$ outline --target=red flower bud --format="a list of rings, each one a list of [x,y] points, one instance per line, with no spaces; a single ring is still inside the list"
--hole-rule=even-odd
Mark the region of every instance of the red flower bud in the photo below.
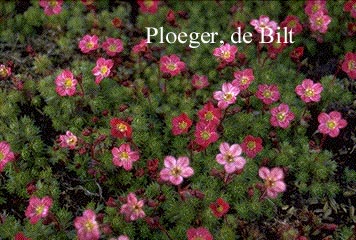
[[[105,203],[108,207],[117,207],[117,203],[115,202],[114,198],[110,197],[109,198]]]
[[[297,62],[299,62],[304,53],[304,47],[299,47],[295,48],[290,54],[290,57],[292,61]]]

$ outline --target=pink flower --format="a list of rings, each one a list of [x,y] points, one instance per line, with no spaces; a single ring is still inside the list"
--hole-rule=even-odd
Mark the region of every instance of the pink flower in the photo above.
[[[13,161],[15,158],[14,154],[11,150],[10,146],[7,142],[3,141],[1,141],[0,144],[0,173],[2,172],[5,167],[7,163]]]
[[[177,55],[173,54],[173,55],[161,57],[160,62],[160,70],[161,72],[170,74],[171,76],[175,76],[181,73],[181,71],[185,70],[185,63],[179,60],[181,59],[177,56]]]
[[[222,61],[228,63],[233,62],[235,59],[235,55],[237,51],[238,50],[236,46],[225,43],[225,44],[219,47],[214,49],[213,54],[215,56]]]
[[[319,83],[314,83],[312,80],[308,79],[304,79],[301,85],[299,85],[295,88],[295,92],[298,94],[305,103],[314,102],[319,102],[321,97],[320,95],[323,90],[323,88],[321,84]]]
[[[103,48],[109,56],[115,56],[117,54],[122,52],[123,50],[123,44],[121,40],[119,39],[112,38],[108,38],[102,45]]]
[[[124,235],[120,235],[117,239],[118,240],[130,240],[128,236]]]
[[[278,167],[276,167],[272,169],[271,170],[265,167],[261,167],[259,170],[259,177],[263,179],[265,183],[266,193],[268,197],[273,198],[275,198],[279,195],[277,194],[283,192],[286,190],[286,185],[283,180],[284,178],[284,173],[282,169]]]
[[[195,134],[195,142],[202,147],[205,148],[211,144],[212,143],[217,141],[219,137],[218,133],[216,131],[216,127],[215,125],[204,122],[198,122],[196,126]]]
[[[322,14],[326,14],[328,13],[326,7],[326,0],[307,0],[305,9],[305,13],[309,16],[310,16],[319,12],[324,13]]]
[[[143,210],[144,202],[145,201],[141,200],[138,201],[135,194],[133,193],[129,193],[127,197],[127,203],[122,205],[120,211],[120,213],[125,215],[126,222],[127,221],[134,221],[140,218],[141,218],[145,217],[145,213]]]
[[[230,105],[236,102],[236,97],[239,93],[241,91],[230,83],[223,83],[222,87],[222,91],[215,91],[213,94],[214,99],[218,101],[218,107],[221,109],[225,109]]]
[[[287,28],[287,32],[289,32],[291,29],[293,35],[296,35],[302,32],[303,28],[301,24],[300,23],[299,18],[293,15],[288,15],[285,19],[285,20],[280,23],[281,30],[282,29]]]
[[[108,77],[111,71],[111,69],[113,66],[113,61],[110,59],[99,58],[96,63],[96,65],[92,70],[93,75],[96,76],[95,83],[98,84],[106,77]]]
[[[69,70],[63,70],[57,77],[55,81],[56,87],[56,91],[58,95],[63,96],[72,96],[74,95],[76,91],[76,87],[77,83],[78,83],[76,79],[74,79],[73,73]]]
[[[22,232],[18,232],[18,234],[17,232],[14,238],[14,240],[31,240],[31,239],[26,237]]]
[[[280,94],[278,90],[278,86],[273,84],[272,85],[262,84],[260,85],[258,85],[258,89],[256,93],[256,97],[261,100],[262,100],[263,103],[268,105],[273,103],[279,100],[280,96]]]
[[[346,52],[345,58],[342,64],[342,69],[349,77],[350,78],[354,80],[356,79],[356,53],[348,52],[347,54]]]
[[[132,151],[129,144],[121,144],[119,148],[115,147],[112,150],[113,159],[112,160],[114,165],[119,167],[123,167],[126,171],[130,171],[132,168],[132,163],[138,160],[139,160],[139,153],[136,151]]]
[[[77,138],[72,132],[68,131],[67,130],[65,135],[60,135],[59,139],[60,141],[60,147],[64,148],[75,149],[75,148],[77,144]]]
[[[229,211],[230,207],[229,203],[224,200],[225,199],[219,198],[216,201],[216,202],[211,203],[210,206],[209,206],[215,217],[220,218],[226,214]]]
[[[203,227],[198,227],[200,228],[192,228],[188,229],[186,234],[188,239],[189,240],[213,240],[213,237],[209,231],[209,230]]]
[[[178,116],[173,118],[172,121],[172,134],[176,136],[182,134],[187,133],[192,124],[192,120],[188,117],[186,113],[183,113]]]
[[[59,14],[62,10],[62,8],[63,0],[39,0],[39,5],[44,9],[44,13],[49,16],[51,15],[55,15]]]
[[[210,102],[208,102],[208,103],[204,105],[202,109],[198,111],[198,113],[199,121],[204,122],[208,124],[215,125],[215,126],[219,124],[222,116],[221,109],[219,108],[215,108],[213,104]]]
[[[318,117],[319,126],[318,127],[319,132],[323,134],[327,134],[331,137],[333,138],[338,136],[341,128],[343,128],[347,126],[347,121],[343,119],[341,113],[336,111],[333,111],[328,114],[326,113],[320,113]]]
[[[271,126],[278,127],[284,128],[284,129],[289,127],[290,123],[295,117],[294,113],[290,111],[289,106],[286,104],[283,103],[278,106],[274,108],[273,107],[270,111],[272,115],[270,119]]]
[[[159,1],[157,0],[137,0],[137,2],[140,8],[140,11],[143,13],[148,13],[153,14],[157,12],[158,8]]]
[[[234,72],[234,77],[236,78],[232,81],[232,85],[239,89],[240,91],[245,90],[248,88],[254,79],[253,70],[249,68],[244,70]]]
[[[164,160],[164,164],[165,168],[160,171],[160,178],[165,181],[170,181],[172,184],[177,185],[181,184],[183,182],[183,178],[187,178],[193,175],[194,174],[194,170],[189,166],[189,158],[187,157],[178,157],[178,160],[171,156],[166,156]]]
[[[96,216],[95,212],[89,209],[88,209],[84,211],[82,216],[80,217],[76,217],[74,221],[74,225],[77,231],[77,234],[78,240],[98,240],[100,237],[99,225],[97,221],[96,220]]]
[[[207,76],[194,74],[192,79],[192,83],[193,87],[197,89],[201,89],[206,87],[210,85],[209,84]]]
[[[119,139],[126,138],[130,139],[132,136],[132,127],[126,122],[118,118],[114,118],[110,120],[111,131],[111,135],[114,137],[119,138]]]
[[[274,41],[271,43],[267,44],[268,55],[271,59],[275,59],[279,53],[281,53],[287,46],[287,45],[284,41],[286,40],[282,37],[281,36],[280,40],[279,42],[277,37],[274,37]]]
[[[271,19],[267,16],[261,15],[258,20],[256,19],[251,20],[250,23],[255,29],[258,33],[261,33],[262,31],[266,31],[265,34],[266,36],[267,34],[273,36],[276,30],[277,30],[278,25],[275,21],[269,20]],[[272,31],[272,33],[269,32]]]
[[[45,198],[40,198],[33,196],[32,195],[29,201],[29,204],[25,212],[25,216],[30,219],[30,223],[32,224],[36,224],[41,218],[45,218],[48,214],[53,202],[51,198],[48,196],[43,197]]]
[[[331,21],[331,17],[327,16],[329,15],[324,15],[324,13],[320,11],[310,16],[309,20],[310,24],[310,27],[313,32],[318,31],[321,33],[326,33],[328,26]]]
[[[354,18],[356,18],[356,0],[350,0],[346,2],[345,3],[343,9],[346,12],[350,12],[351,16]]]
[[[79,45],[79,47],[82,53],[88,53],[94,50],[98,49],[99,45],[98,42],[98,36],[94,35],[86,35],[80,40]]]
[[[136,54],[140,53],[141,52],[146,52],[148,48],[147,39],[142,39],[141,41],[132,48],[132,52]]]
[[[0,64],[0,65],[0,79],[4,79],[10,76],[11,74],[11,68],[9,67],[4,66],[6,65]]]
[[[228,143],[225,142],[220,144],[219,148],[220,152],[216,157],[216,161],[220,164],[224,166],[225,171],[228,173],[232,173],[238,170],[239,170],[243,169],[246,163],[246,162],[245,158],[241,157],[242,150],[239,144],[234,144],[230,146]]]
[[[262,139],[259,137],[254,137],[250,135],[249,135],[245,137],[242,144],[241,145],[242,151],[250,158],[254,158],[257,154],[257,153],[261,152],[263,148],[262,143]]]

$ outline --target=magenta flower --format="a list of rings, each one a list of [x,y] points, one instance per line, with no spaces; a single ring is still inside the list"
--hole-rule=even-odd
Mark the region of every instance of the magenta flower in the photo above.
[[[253,70],[249,68],[244,70],[234,72],[234,78],[236,78],[232,81],[232,85],[239,89],[240,91],[245,90],[248,88],[254,79]]]
[[[51,15],[55,15],[59,14],[62,10],[62,8],[63,0],[39,0],[39,5],[44,9],[44,13],[49,16]]]
[[[255,137],[251,135],[249,135],[245,137],[242,144],[241,145],[242,151],[250,158],[254,158],[257,154],[257,153],[261,152],[263,148],[262,143],[262,139],[259,137]]]
[[[201,121],[197,123],[194,135],[195,135],[195,142],[202,147],[205,148],[211,144],[212,143],[217,141],[219,137],[218,133],[216,131],[216,125],[210,123],[205,121]]]
[[[123,44],[121,40],[119,39],[112,38],[108,38],[102,45],[103,48],[109,56],[113,56],[112,57],[123,51]]]
[[[273,36],[276,30],[277,30],[278,25],[275,21],[269,20],[271,19],[267,16],[261,15],[258,20],[256,19],[251,20],[250,23],[255,29],[258,33],[262,33],[260,32],[264,31],[265,35],[269,35]],[[269,32],[272,31],[272,33]]]
[[[147,39],[142,39],[141,41],[132,48],[132,52],[136,54],[140,53],[141,52],[146,52],[148,48]]]
[[[40,198],[33,196],[31,196],[28,207],[25,211],[25,216],[30,219],[30,223],[32,224],[36,224],[41,218],[45,218],[48,214],[53,202],[51,198],[48,196],[43,197],[45,198]]]
[[[199,121],[207,123],[215,126],[219,124],[222,116],[221,109],[219,108],[214,107],[214,105],[210,102],[209,102],[205,104],[202,109],[201,108],[198,112]]]
[[[113,164],[118,167],[123,167],[126,171],[130,171],[132,168],[132,163],[140,159],[139,154],[137,151],[132,151],[130,147],[130,145],[125,143],[125,144],[120,145],[120,147],[119,148],[115,147],[112,150],[113,159],[112,160]]]
[[[336,111],[333,111],[328,114],[326,113],[320,113],[318,117],[319,126],[318,127],[319,132],[323,134],[327,134],[331,137],[333,138],[338,136],[341,128],[343,128],[347,126],[347,121],[343,119],[341,113]]]
[[[328,26],[331,21],[331,17],[328,17],[330,16],[324,14],[324,13],[320,11],[314,14],[309,17],[310,26],[311,30],[315,32],[315,31],[319,31],[321,33],[326,33]]]
[[[271,114],[270,122],[272,126],[276,127],[287,128],[289,127],[290,123],[295,117],[294,113],[290,111],[289,106],[286,104],[283,103],[278,106],[273,108],[270,110]]]
[[[172,120],[172,134],[175,136],[187,133],[192,124],[192,121],[186,113],[183,113],[178,116],[174,117]]]
[[[135,194],[133,193],[129,193],[127,197],[127,203],[122,205],[120,211],[120,213],[125,215],[126,222],[127,221],[134,221],[140,218],[141,218],[145,217],[145,213],[143,210],[144,202],[145,201],[141,200],[138,201]]]
[[[193,87],[197,89],[201,89],[206,87],[209,86],[208,77],[204,75],[200,75],[194,74],[192,79],[192,83]]]
[[[235,56],[238,50],[236,46],[225,43],[225,44],[219,47],[214,49],[213,54],[215,56],[220,60],[227,63],[233,62],[235,60]]]
[[[60,147],[64,148],[75,149],[75,148],[77,144],[77,138],[72,132],[68,131],[67,130],[65,135],[60,135],[59,139],[60,141]]]
[[[273,103],[279,100],[280,96],[279,89],[278,91],[278,86],[273,84],[271,85],[264,84],[260,84],[259,86],[258,84],[258,89],[256,93],[256,97],[261,100],[262,100],[263,103],[268,105]]]
[[[288,33],[291,29],[293,35],[296,35],[302,32],[303,28],[301,24],[300,23],[299,18],[293,15],[288,15],[285,19],[285,20],[280,23],[281,30],[282,29],[286,27]]]
[[[301,85],[299,85],[295,88],[295,92],[298,94],[305,103],[314,102],[319,102],[321,97],[320,95],[323,90],[323,88],[321,84],[319,83],[314,83],[312,80],[308,79],[304,79]]]
[[[213,236],[212,235],[209,231],[209,230],[203,227],[198,227],[200,228],[189,228],[186,233],[187,237],[188,240],[213,240]]]
[[[137,2],[140,8],[139,8],[142,13],[146,13],[153,14],[157,12],[158,8],[159,1],[157,0],[137,0]]]
[[[165,181],[170,181],[172,184],[177,185],[181,184],[183,182],[183,178],[187,178],[193,175],[194,174],[194,170],[189,166],[189,158],[187,157],[178,157],[178,160],[171,156],[166,156],[164,160],[164,164],[165,168],[160,171],[160,178]]]
[[[82,53],[88,53],[99,48],[98,37],[99,36],[93,35],[86,35],[80,40],[79,45],[79,47]]]
[[[96,76],[95,83],[98,84],[106,77],[108,77],[111,71],[111,69],[113,66],[113,61],[110,59],[99,58],[96,63],[96,65],[92,70],[93,75]]]
[[[323,13],[324,14],[328,14],[326,7],[326,0],[307,0],[306,2],[305,13],[309,16],[313,15],[319,12]]]
[[[345,2],[343,9],[346,12],[350,12],[351,16],[354,18],[356,18],[356,0],[347,0],[349,1]]]
[[[261,167],[259,170],[259,176],[264,180],[265,184],[266,195],[271,198],[275,198],[277,197],[279,193],[284,192],[286,189],[286,185],[283,180],[284,178],[284,173],[282,169],[278,167],[272,168],[271,170],[265,167]]]
[[[170,74],[171,76],[175,76],[179,74],[184,70],[185,70],[185,63],[179,60],[181,59],[176,55],[174,53],[173,55],[161,57],[160,62],[160,70],[161,72]]]
[[[74,79],[73,73],[69,70],[63,70],[57,77],[55,81],[56,87],[56,91],[58,95],[63,96],[72,96],[74,95],[76,91],[76,87],[77,83],[78,83],[76,79]]]
[[[218,101],[218,107],[221,109],[225,109],[230,105],[236,102],[236,97],[239,93],[241,91],[230,83],[223,83],[222,87],[222,91],[215,91],[213,94],[214,99]]]
[[[342,69],[349,77],[350,78],[354,80],[356,79],[356,53],[348,52],[347,52],[345,56],[345,58],[342,64]]]
[[[238,170],[239,170],[243,169],[246,163],[246,162],[245,158],[241,157],[242,149],[239,144],[234,144],[230,146],[228,143],[225,142],[220,144],[219,148],[220,152],[216,157],[216,161],[220,164],[224,166],[225,171],[228,173],[232,173]]]
[[[96,220],[96,216],[95,212],[89,209],[84,211],[82,216],[80,217],[76,217],[74,221],[74,225],[77,231],[77,234],[78,240],[98,240],[100,237],[99,225],[97,221]]]
[[[2,172],[5,167],[7,163],[13,161],[15,158],[14,154],[11,150],[10,146],[7,142],[3,141],[1,141],[0,144],[0,173]]]

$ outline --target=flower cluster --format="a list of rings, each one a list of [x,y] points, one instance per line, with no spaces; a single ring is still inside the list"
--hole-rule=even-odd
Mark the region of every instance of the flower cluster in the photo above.
[[[314,32],[318,32],[324,34],[327,32],[328,26],[329,25],[331,21],[331,17],[327,15],[328,13],[327,9],[326,8],[326,0],[308,0],[306,1],[305,12],[309,18],[310,29]]]

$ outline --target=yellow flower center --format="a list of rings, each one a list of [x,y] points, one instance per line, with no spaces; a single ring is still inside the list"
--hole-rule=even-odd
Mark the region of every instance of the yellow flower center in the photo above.
[[[184,121],[181,122],[177,125],[179,125],[179,129],[183,130],[187,128],[187,123]]]
[[[0,76],[4,78],[5,77],[8,75],[8,71],[7,71],[6,67],[1,67],[0,70]]]
[[[348,62],[348,69],[352,71],[355,70],[356,70],[356,62],[351,60],[351,61]]]
[[[89,232],[93,230],[94,226],[93,221],[92,223],[89,219],[85,224],[86,225],[84,225],[86,230]]]
[[[273,48],[278,49],[281,47],[281,43],[276,41],[274,41],[273,44]]]
[[[233,97],[234,96],[230,93],[225,93],[223,99],[226,101],[230,101]]]
[[[113,44],[108,47],[109,51],[114,52],[117,50],[117,46]]]
[[[270,90],[266,90],[263,92],[263,96],[266,98],[270,98],[272,96],[272,92]]]
[[[293,20],[288,23],[288,27],[292,28],[296,27],[296,22],[297,21]]]
[[[229,163],[233,162],[234,160],[233,156],[231,155],[233,154],[228,153],[230,154],[225,155],[225,161]]]
[[[209,133],[211,132],[206,131],[202,131],[201,136],[203,140],[208,140],[209,139],[211,134]]]
[[[57,1],[55,0],[50,0],[49,3],[49,5],[53,8],[57,6]]]
[[[214,116],[212,112],[211,111],[207,111],[209,112],[205,113],[204,118],[208,121],[209,121],[213,120]]]
[[[220,205],[216,208],[217,212],[222,212],[223,211],[223,207]]]
[[[230,51],[222,51],[221,55],[223,59],[226,59],[230,58],[230,54],[231,56]]]
[[[90,41],[86,43],[86,47],[89,49],[92,49],[94,47],[94,43],[91,41]]]
[[[118,125],[117,123],[117,128],[120,132],[124,132],[127,131],[127,126],[125,124],[121,123],[119,123]]]
[[[2,161],[4,157],[4,155],[1,151],[0,153],[0,161]]]
[[[331,120],[330,119],[327,123],[327,127],[331,130],[335,129],[336,125],[335,121]]]
[[[126,152],[122,152],[120,155],[120,158],[123,160],[128,160],[129,156],[128,152],[124,151]]]
[[[318,11],[320,8],[319,4],[314,4],[312,8],[312,12],[314,13]]]
[[[151,7],[154,3],[154,1],[152,0],[145,0],[144,3],[145,6],[147,7]]]
[[[103,74],[103,75],[107,73],[108,71],[108,70],[107,66],[102,66],[100,70],[101,74]]]
[[[176,167],[171,170],[171,174],[174,176],[179,176],[181,172],[181,169],[177,167]]]
[[[285,117],[285,113],[283,112],[281,112],[277,114],[277,119],[280,121],[284,121],[286,116]]]
[[[71,137],[67,139],[67,144],[72,145],[76,144],[76,138],[75,137]]]
[[[267,178],[265,181],[265,186],[268,188],[273,187],[275,185],[275,181],[271,178]]]
[[[323,21],[321,17],[318,17],[316,20],[316,24],[319,26],[321,26],[323,23]]]
[[[255,149],[256,147],[256,143],[253,141],[249,141],[247,144],[247,148],[251,150],[251,149]]]
[[[72,85],[72,79],[68,78],[66,78],[64,84],[66,88],[68,88],[72,87],[73,83]]]
[[[176,69],[176,64],[172,63],[168,63],[170,64],[167,64],[167,68],[171,71],[177,70]]]
[[[44,205],[40,205],[38,206],[37,206],[35,210],[36,210],[36,214],[38,215],[42,214],[42,213],[44,210],[45,206]]]
[[[308,97],[310,97],[314,96],[314,92],[313,89],[309,88],[308,87],[305,91],[305,95]]]
[[[249,79],[246,77],[242,77],[241,79],[241,83],[244,85],[248,83]]]

